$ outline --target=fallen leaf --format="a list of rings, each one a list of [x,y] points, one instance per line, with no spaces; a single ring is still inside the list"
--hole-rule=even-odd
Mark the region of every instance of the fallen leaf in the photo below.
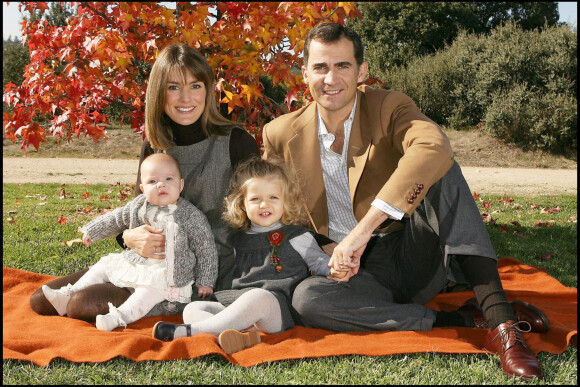
[[[508,231],[509,230],[507,226],[505,225],[501,225],[500,228],[501,232],[504,233]]]
[[[535,227],[543,227],[545,226],[550,227],[553,225],[551,224],[553,223],[549,222],[544,223],[544,222],[540,220],[535,223]]]
[[[512,224],[516,227],[520,227],[521,225],[519,222],[515,221],[511,222],[511,224]]]
[[[483,201],[483,207],[484,209],[487,208],[491,207],[491,202],[487,202]]]
[[[553,253],[551,252],[545,255],[542,255],[536,254],[536,257],[543,260],[548,260],[552,257]]]
[[[77,243],[78,243],[82,244],[83,242],[81,238],[77,238],[69,241],[63,241],[63,243],[70,247],[74,244]]]
[[[473,192],[473,198],[475,199],[479,198],[480,195],[475,192]]]
[[[14,218],[10,217],[8,219],[7,217],[7,222],[10,224],[14,224],[15,222]]]
[[[61,214],[61,217],[57,219],[57,222],[60,224],[66,224],[67,220],[67,218],[63,218]]]
[[[549,210],[541,210],[540,213],[552,213],[560,211],[561,208],[558,206],[554,208]]]

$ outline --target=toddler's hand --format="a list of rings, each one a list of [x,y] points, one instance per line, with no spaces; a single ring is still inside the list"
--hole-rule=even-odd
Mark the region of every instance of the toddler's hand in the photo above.
[[[212,294],[213,294],[213,288],[211,287],[199,286],[198,289],[198,297],[204,299]]]
[[[338,271],[333,268],[330,269],[330,274],[327,278],[340,282],[348,282],[350,278],[354,275],[352,271],[353,270],[343,271]]]

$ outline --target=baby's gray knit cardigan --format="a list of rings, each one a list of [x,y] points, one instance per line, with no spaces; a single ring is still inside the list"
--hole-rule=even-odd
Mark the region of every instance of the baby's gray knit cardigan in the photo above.
[[[214,287],[218,272],[218,256],[213,234],[207,219],[203,213],[188,201],[180,197],[177,203],[177,208],[173,214],[177,229],[175,237],[174,248],[175,255],[173,263],[168,262],[167,268],[173,268],[173,273],[168,272],[168,286],[181,287],[194,280],[197,286],[209,286]],[[120,207],[93,220],[86,225],[82,229],[93,242],[118,235],[127,229],[131,229],[146,224],[146,217],[147,199],[142,193],[124,206]],[[129,262],[144,263],[146,259],[127,247],[122,254]],[[172,259],[168,255],[167,259]]]

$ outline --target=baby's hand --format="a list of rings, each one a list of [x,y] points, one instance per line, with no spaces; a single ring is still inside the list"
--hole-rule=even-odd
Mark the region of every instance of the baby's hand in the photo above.
[[[198,297],[204,299],[212,294],[213,294],[213,289],[212,287],[200,286],[198,288]]]
[[[82,240],[84,244],[84,245],[88,247],[92,242],[92,241],[88,236],[86,233],[82,235],[84,236],[83,237]]]

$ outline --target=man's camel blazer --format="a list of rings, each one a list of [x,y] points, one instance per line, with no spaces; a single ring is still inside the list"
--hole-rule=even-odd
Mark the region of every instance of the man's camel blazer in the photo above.
[[[453,155],[449,140],[440,127],[422,113],[411,99],[403,93],[388,90],[376,89],[363,85],[358,87],[358,99],[347,151],[347,163],[350,193],[355,218],[359,221],[364,217],[374,199],[378,198],[404,211],[406,218],[414,211],[433,184],[443,177],[453,164]],[[263,126],[264,158],[279,157],[292,167],[297,175],[306,205],[318,232],[328,236],[328,214],[319,147],[316,103],[312,103],[296,111],[284,115]]]

